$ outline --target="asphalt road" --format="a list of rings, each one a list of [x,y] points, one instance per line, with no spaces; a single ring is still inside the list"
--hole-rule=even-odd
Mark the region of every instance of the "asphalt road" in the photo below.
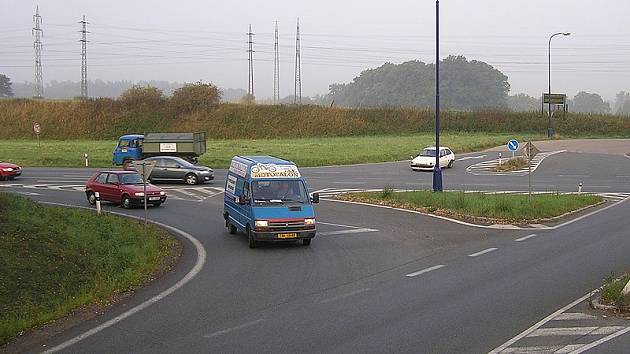
[[[63,350],[69,353],[157,352],[224,353],[354,352],[361,353],[399,352],[404,353],[485,353],[497,347],[552,312],[599,286],[604,275],[630,269],[630,240],[627,229],[630,204],[627,200],[585,219],[554,230],[540,231],[528,238],[531,232],[474,228],[430,217],[377,208],[324,201],[316,208],[320,234],[309,248],[295,244],[269,245],[251,251],[244,235],[229,235],[223,226],[221,194],[199,199],[169,200],[163,207],[149,210],[151,218],[184,230],[200,240],[209,256],[202,270],[190,283],[153,305]],[[534,174],[535,190],[574,191],[580,180],[588,192],[630,192],[630,159],[623,156],[568,152],[548,157]],[[431,173],[410,172],[406,162],[302,169],[312,190],[381,188],[386,184],[399,188],[428,188],[431,184]],[[64,185],[64,174],[80,180],[91,173],[83,169],[28,169],[14,187],[4,187],[40,200],[87,206],[83,193],[73,190],[23,186]],[[475,176],[465,172],[468,165],[496,157],[486,153],[471,154],[444,173],[445,188],[476,190],[526,190],[528,177],[502,176]],[[119,314],[173,284],[196,260],[191,245],[185,245],[183,261],[176,271],[124,301],[100,317],[77,326],[46,341],[45,346],[32,348],[34,352],[57,345]],[[597,348],[598,352],[627,352],[628,334]],[[225,171],[217,171],[217,182],[208,186],[221,187]],[[130,210],[129,214],[142,215],[142,210]],[[116,206],[105,208],[122,211]]]

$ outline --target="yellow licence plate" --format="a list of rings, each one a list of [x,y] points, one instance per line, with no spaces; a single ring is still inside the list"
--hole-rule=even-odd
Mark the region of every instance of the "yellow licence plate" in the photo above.
[[[297,233],[279,233],[278,235],[277,233],[277,238],[282,239],[292,238],[296,238],[298,236]]]

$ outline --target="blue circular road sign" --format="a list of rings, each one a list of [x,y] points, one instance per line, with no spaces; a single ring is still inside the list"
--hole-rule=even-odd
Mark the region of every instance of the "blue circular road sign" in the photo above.
[[[517,140],[513,139],[508,142],[507,146],[510,151],[517,151],[519,146],[519,144]]]

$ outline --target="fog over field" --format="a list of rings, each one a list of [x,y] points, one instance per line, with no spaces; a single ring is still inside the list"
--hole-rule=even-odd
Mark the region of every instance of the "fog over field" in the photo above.
[[[58,0],[54,1],[0,0],[0,72],[10,77],[14,83],[34,80],[33,57],[32,17],[38,4],[43,21],[43,81],[80,81],[80,38],[78,22],[84,14],[88,22],[88,76],[89,80],[120,81],[164,81],[175,82],[210,81],[223,88],[246,88],[248,76],[246,32],[250,23],[254,32],[255,92],[258,99],[271,97],[273,88],[274,24],[278,21],[280,45],[280,97],[293,95],[296,18],[301,20],[303,94],[309,96],[328,93],[329,84],[350,82],[364,70],[377,67],[386,62],[399,63],[415,59],[432,64],[435,60],[435,1],[399,0],[387,2],[321,0],[317,1],[179,1],[90,1]],[[571,98],[579,91],[595,92],[612,101],[618,91],[630,89],[630,24],[628,17],[630,2],[621,0],[603,2],[559,0],[554,1],[444,0],[440,3],[441,12],[442,58],[452,54],[486,62],[508,75],[512,94],[522,92],[538,98],[547,85],[547,40],[554,32],[572,32],[571,36],[554,38],[552,45],[553,85],[555,92],[566,92]]]

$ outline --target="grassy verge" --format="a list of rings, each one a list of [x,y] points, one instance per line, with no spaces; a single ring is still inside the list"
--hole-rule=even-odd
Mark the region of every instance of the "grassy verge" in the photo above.
[[[511,158],[507,160],[507,161],[496,167],[496,171],[499,172],[506,172],[518,170],[522,169],[527,167],[527,159],[524,157],[517,157],[515,158]]]
[[[526,223],[558,216],[591,205],[601,202],[602,198],[598,196],[586,195],[542,194],[533,195],[530,203],[527,195],[509,194],[494,194],[451,192],[435,193],[428,191],[394,192],[387,188],[380,192],[369,192],[345,194],[340,196],[341,199],[396,207],[426,212],[463,219],[474,219],[482,221],[493,222]]]
[[[630,311],[630,295],[623,295],[622,291],[625,286],[630,280],[630,272],[624,276],[616,280],[612,275],[608,277],[605,281],[604,285],[601,292],[601,300],[603,304],[615,306],[619,311],[626,312]]]
[[[208,140],[207,151],[200,159],[200,163],[215,168],[226,168],[234,155],[265,154],[280,156],[293,160],[300,166],[315,166],[390,161],[408,159],[410,155],[416,155],[420,149],[434,144],[434,136],[430,132],[425,134],[349,137],[301,138],[297,139],[221,140]],[[91,167],[111,167],[112,152],[116,144],[116,140],[102,140],[98,141],[80,140],[59,141],[55,140],[43,140],[40,148],[35,140],[0,140],[0,160],[8,161],[28,166],[80,167],[84,166],[83,153],[89,153]],[[457,153],[469,152],[500,145],[520,134],[454,133],[444,133],[442,137],[443,144],[450,147]]]
[[[43,206],[28,199],[11,194],[0,193],[0,285],[0,345],[6,343],[25,331],[63,317],[75,310],[93,304],[105,304],[118,294],[134,289],[150,279],[159,270],[166,270],[180,253],[180,245],[171,235],[155,227],[144,228],[141,224],[124,218],[107,215],[99,217],[90,211]]]

